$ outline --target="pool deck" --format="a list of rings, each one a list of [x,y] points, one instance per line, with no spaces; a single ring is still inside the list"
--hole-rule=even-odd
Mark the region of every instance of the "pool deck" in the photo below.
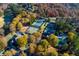
[[[27,31],[25,32],[31,34],[32,34],[38,31],[40,29],[33,27],[29,27]]]

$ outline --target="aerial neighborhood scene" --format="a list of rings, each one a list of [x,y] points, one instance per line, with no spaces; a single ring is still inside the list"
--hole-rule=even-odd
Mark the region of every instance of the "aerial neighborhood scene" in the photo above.
[[[0,56],[79,56],[79,4],[77,3],[1,3],[0,6]]]

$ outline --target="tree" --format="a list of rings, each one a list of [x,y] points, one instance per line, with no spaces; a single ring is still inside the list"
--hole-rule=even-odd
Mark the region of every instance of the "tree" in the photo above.
[[[30,42],[32,43],[36,43],[36,37],[33,35],[31,35],[30,38]]]
[[[38,43],[43,46],[45,48],[47,48],[49,46],[49,42],[45,39],[42,40]]]
[[[3,12],[1,10],[0,13],[0,17],[3,16]]]
[[[34,54],[36,51],[36,47],[38,46],[34,43],[30,43],[29,48],[29,52],[30,54]]]
[[[68,37],[69,41],[73,41],[75,36],[76,35],[72,32],[68,32]]]
[[[63,26],[63,31],[66,32],[73,31],[74,27],[70,24],[69,23],[65,23],[64,28]]]
[[[22,23],[20,22],[18,22],[17,27],[19,30],[23,27]]]
[[[62,31],[63,33],[63,30],[65,23],[63,20],[57,19],[56,24],[57,24],[56,33],[57,34]]]
[[[46,51],[49,45],[49,43],[46,39],[42,39],[38,44],[36,51],[37,50],[36,52],[38,52],[35,54],[40,55],[46,56],[47,54],[47,52]]]
[[[68,36],[69,44],[68,42],[69,49],[68,49],[72,54],[79,55],[79,35],[78,37],[77,33],[72,32],[68,32]]]
[[[17,17],[15,17],[12,21],[13,24],[16,25],[17,25],[18,21],[19,23],[19,18]]]
[[[47,53],[45,52],[37,52],[37,54],[35,55],[42,56],[47,56]]]
[[[69,54],[67,53],[62,54],[65,56],[69,56]]]
[[[76,54],[74,55],[79,55],[79,36],[77,35],[75,39],[74,37],[73,45],[73,50],[74,48],[73,52]]]
[[[36,52],[37,55],[42,56],[46,56],[47,54],[48,53],[44,50],[48,49],[46,48],[41,44],[40,43],[37,47]]]
[[[25,33],[27,29],[27,27],[23,27],[18,30],[22,33]]]
[[[14,49],[10,49],[12,50],[6,50],[3,55],[6,56],[12,56],[16,54],[18,52]]]
[[[43,52],[45,50],[43,46],[42,45],[38,45],[37,48],[37,52]]]
[[[46,52],[47,52],[47,55],[52,56],[58,56],[58,54],[57,50],[53,47],[49,46]]]
[[[13,14],[15,16],[23,11],[24,9],[24,8],[20,6],[22,5],[16,4],[9,4],[7,9],[5,11],[6,14],[10,13],[10,15]]]
[[[27,16],[27,12],[25,11],[21,11],[20,15],[23,17],[26,17]]]
[[[12,54],[10,50],[6,50],[4,54],[2,55],[5,56],[12,56]]]
[[[65,22],[67,21],[62,19],[60,20],[59,18],[56,22],[57,26],[57,29],[56,29],[58,32],[63,31],[61,32],[66,32],[73,31],[74,27],[69,23]],[[65,19],[65,18],[64,17],[64,19]]]
[[[12,55],[14,55],[18,52],[14,49],[9,50],[11,51]]]
[[[41,33],[40,32],[36,32],[32,34],[36,37],[36,39],[40,37],[41,35]]]
[[[36,14],[32,13],[30,13],[29,12],[28,17],[30,20],[30,25],[34,22],[36,18]]]
[[[30,16],[33,21],[36,17],[36,14],[35,13],[31,13],[30,11]]]
[[[31,21],[27,18],[22,18],[22,23],[27,23]]]
[[[11,32],[15,32],[16,30],[16,26],[14,24],[10,24],[9,28]]]
[[[53,46],[57,46],[59,41],[57,36],[53,34],[51,34],[51,36],[50,34],[48,39],[49,43]]]
[[[21,50],[24,50],[27,44],[28,35],[26,34],[17,39],[17,43]]]
[[[2,28],[4,26],[5,22],[4,23],[4,18],[0,17],[0,28]]]
[[[0,51],[3,50],[7,47],[7,41],[5,37],[1,35],[0,36]]]

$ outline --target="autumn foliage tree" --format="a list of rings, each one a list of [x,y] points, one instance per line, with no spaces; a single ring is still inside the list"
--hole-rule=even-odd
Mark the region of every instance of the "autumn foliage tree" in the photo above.
[[[21,49],[25,49],[25,48],[27,44],[28,35],[26,34],[17,39],[17,43],[20,48]]]
[[[58,54],[57,49],[51,46],[49,46],[46,52],[47,52],[47,55],[54,56],[58,56]]]
[[[40,32],[36,32],[32,34],[36,37],[36,39],[40,37],[41,35],[41,33]]]
[[[49,35],[49,36],[48,40],[51,45],[53,46],[57,46],[58,45],[58,41],[59,41],[57,36],[53,34]]]
[[[5,49],[7,46],[7,40],[4,36],[0,35],[0,51]]]
[[[29,48],[29,52],[30,54],[34,54],[36,51],[36,47],[38,46],[34,43],[30,43]]]
[[[33,35],[31,35],[30,38],[30,42],[32,43],[36,43],[36,37]]]
[[[68,39],[71,41],[73,41],[75,37],[75,34],[72,32],[68,32]]]
[[[47,51],[48,46],[50,45],[48,41],[45,39],[44,39],[40,41],[37,47],[37,51],[36,49],[37,55],[41,55],[46,56],[47,54],[46,49]]]

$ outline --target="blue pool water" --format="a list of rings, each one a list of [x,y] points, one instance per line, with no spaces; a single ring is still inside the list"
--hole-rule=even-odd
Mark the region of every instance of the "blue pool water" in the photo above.
[[[66,42],[67,44],[67,36],[65,35],[58,35],[58,37],[59,41],[58,46],[61,46],[65,44]]]
[[[56,30],[56,24],[52,22],[50,22],[47,26],[43,33],[44,38],[45,37],[47,37],[51,34],[54,34]],[[67,41],[66,39],[67,37],[65,33],[61,33],[57,35],[59,40],[59,42],[58,46],[65,44]]]
[[[55,31],[56,25],[56,24],[52,22],[50,22],[47,26],[45,30],[44,31],[43,35],[47,36],[48,35],[55,33],[56,29]]]

